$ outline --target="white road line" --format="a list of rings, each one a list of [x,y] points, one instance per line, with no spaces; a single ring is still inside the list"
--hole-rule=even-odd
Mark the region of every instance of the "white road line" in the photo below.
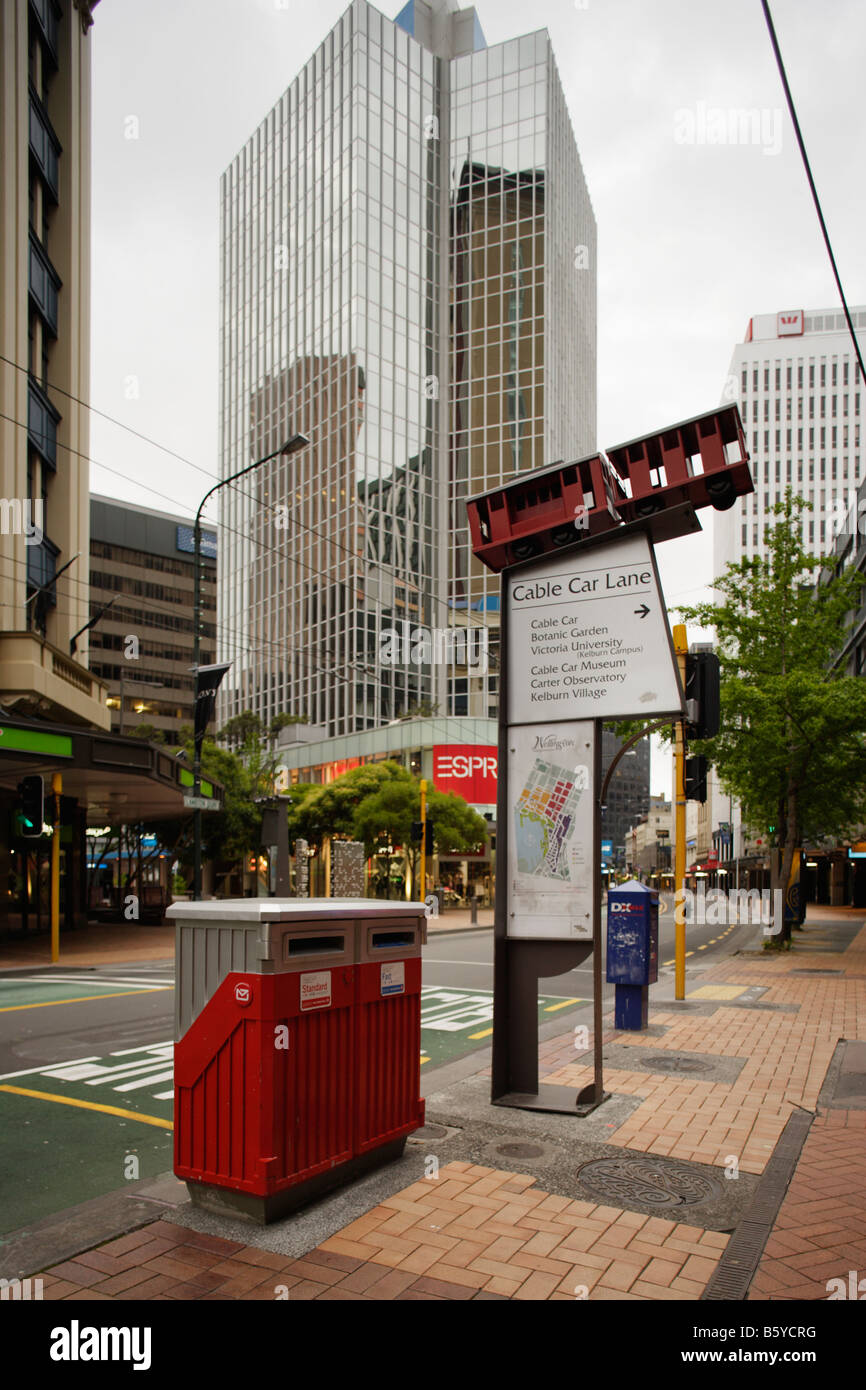
[[[26,1075],[33,1075],[44,1071],[48,1068],[61,1066],[66,1067],[71,1067],[87,1063],[97,1062],[101,1059],[97,1056],[92,1056],[71,1060],[64,1063],[48,1061],[31,1068],[0,1075],[0,1081],[7,1080]]]

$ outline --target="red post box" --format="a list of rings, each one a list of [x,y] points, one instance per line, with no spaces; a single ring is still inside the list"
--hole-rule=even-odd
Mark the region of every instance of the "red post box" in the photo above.
[[[194,1204],[267,1222],[376,1164],[400,1156],[408,1134],[424,1123],[424,1106],[418,1095],[420,1059],[420,954],[425,935],[424,904],[331,899],[246,899],[238,901],[175,904],[169,911],[176,923],[175,1173],[186,1181]]]

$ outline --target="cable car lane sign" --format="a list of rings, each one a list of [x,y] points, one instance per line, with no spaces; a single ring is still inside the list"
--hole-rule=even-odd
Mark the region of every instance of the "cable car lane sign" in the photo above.
[[[637,717],[682,713],[682,698],[663,596],[653,553],[647,536],[639,533],[582,551],[544,560],[508,578],[508,724],[528,724],[566,719]]]

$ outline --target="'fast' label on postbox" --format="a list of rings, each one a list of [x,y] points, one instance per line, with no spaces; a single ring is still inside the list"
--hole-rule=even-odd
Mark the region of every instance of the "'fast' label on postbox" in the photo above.
[[[320,971],[300,975],[300,1011],[306,1011],[330,1006],[332,1001],[331,978],[331,971]]]
[[[381,995],[391,995],[405,992],[405,967],[403,962],[393,962],[388,964],[384,963],[381,966],[380,991]]]

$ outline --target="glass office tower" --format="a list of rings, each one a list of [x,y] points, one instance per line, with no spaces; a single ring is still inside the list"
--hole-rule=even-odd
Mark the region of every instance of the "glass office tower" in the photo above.
[[[302,714],[334,735],[370,728],[414,712],[487,717],[497,706],[498,580],[470,557],[465,498],[527,469],[595,448],[595,223],[546,31],[487,48],[474,10],[457,10],[449,0],[412,0],[393,22],[362,0],[355,0],[223,176],[222,204],[221,468],[223,478],[270,453],[295,432],[310,438],[306,449],[261,468],[221,493],[220,658],[233,663],[224,685],[224,717],[252,707],[267,722],[279,713]],[[488,661],[478,661],[478,642],[443,645],[435,634],[469,626],[490,636]]]

